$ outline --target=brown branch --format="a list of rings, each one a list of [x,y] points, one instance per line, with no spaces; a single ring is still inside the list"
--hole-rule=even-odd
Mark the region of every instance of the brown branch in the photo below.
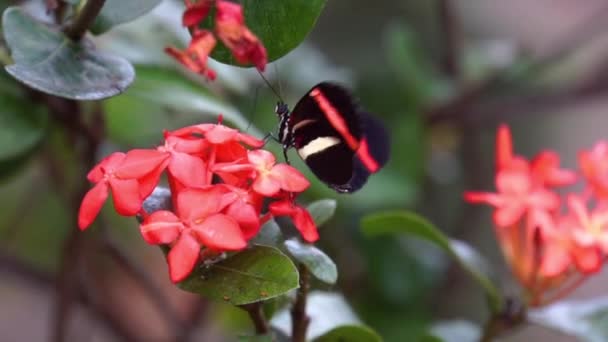
[[[460,27],[456,13],[454,11],[454,7],[450,0],[438,0],[438,13],[441,36],[443,41],[442,62],[441,64],[443,71],[453,79],[457,81],[461,78],[460,56],[461,50],[461,32]]]
[[[87,0],[86,4],[76,18],[72,23],[65,27],[64,32],[67,37],[74,41],[79,41],[84,36],[87,31],[93,24],[95,20],[101,11],[105,3],[105,0]]]
[[[48,288],[52,286],[54,278],[53,278],[52,274],[36,268],[24,261],[5,251],[0,251],[0,272],[8,273],[19,277],[40,288]]]
[[[299,264],[300,286],[297,292],[295,301],[291,311],[292,323],[292,342],[305,342],[307,329],[310,321],[310,317],[306,313],[307,298],[310,285],[310,274],[306,266]]]
[[[169,323],[176,337],[181,335],[187,325],[178,319],[179,315],[174,309],[160,287],[154,281],[147,272],[133,261],[121,247],[106,234],[102,240],[103,246],[111,258],[131,276],[135,281],[139,283],[152,302]]]
[[[184,328],[176,337],[176,342],[187,342],[191,340],[199,322],[205,317],[208,311],[209,306],[207,301],[201,298],[194,304],[194,307],[187,320],[185,324]]]
[[[513,77],[511,68],[503,68],[489,75],[484,79],[470,84],[463,87],[459,94],[447,102],[427,110],[426,119],[429,124],[435,124],[446,121],[458,122],[469,121],[471,117],[478,118],[490,114],[490,110],[496,108],[503,112],[510,109],[508,105],[500,103],[487,109],[488,102],[486,98],[496,90],[517,84],[521,77]],[[527,64],[526,71],[517,73],[529,79],[545,72],[546,67],[577,50],[595,36],[604,32],[606,23],[604,19],[608,12],[608,4],[596,10],[592,15],[564,35],[543,52],[539,53],[533,61]],[[534,102],[549,102],[535,96]],[[530,101],[522,96],[522,103],[530,103]],[[510,98],[511,102],[517,102]],[[476,111],[475,115],[470,113]]]
[[[268,334],[270,330],[266,319],[263,310],[263,303],[261,300],[260,302],[256,302],[248,304],[243,305],[239,306],[248,313],[254,325],[256,334],[259,335],[263,335]]]
[[[100,297],[91,281],[86,268],[81,265],[76,279],[83,303],[87,304],[91,312],[100,318],[102,322],[106,324],[117,337],[126,342],[133,342],[144,341],[140,336],[132,332],[132,331],[124,322],[124,318],[121,313],[111,309],[112,308],[105,303],[105,299]]]

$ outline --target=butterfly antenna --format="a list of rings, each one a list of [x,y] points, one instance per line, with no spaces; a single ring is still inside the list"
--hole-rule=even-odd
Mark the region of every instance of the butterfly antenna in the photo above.
[[[279,91],[279,93],[283,94],[282,89],[282,85],[281,78],[279,74],[278,61],[274,64],[275,74],[275,76],[277,79]]]
[[[263,73],[258,70],[258,72],[261,77],[267,85],[279,99],[280,101],[284,103],[284,102],[279,92],[278,93],[275,89],[263,74]]]
[[[258,96],[259,90],[259,86],[256,86],[255,89],[253,105],[253,108],[251,112],[251,116],[249,120],[248,124],[245,130],[247,133],[250,128],[255,117],[257,105]]]

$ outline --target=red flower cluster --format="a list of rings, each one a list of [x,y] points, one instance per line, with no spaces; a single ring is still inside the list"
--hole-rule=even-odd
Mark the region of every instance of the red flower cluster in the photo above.
[[[543,305],[568,293],[590,274],[599,271],[608,253],[608,142],[600,142],[591,151],[581,151],[579,155],[579,172],[561,169],[559,165],[559,157],[554,151],[543,151],[530,161],[513,153],[511,136],[508,126],[502,125],[498,129],[496,152],[497,156],[496,193],[474,192],[465,192],[465,198],[468,202],[489,204],[495,208],[493,217],[499,242],[506,258],[519,282],[527,289],[530,305]],[[556,188],[575,184],[580,179],[585,181],[584,190],[580,193],[557,194]]]
[[[309,187],[310,183],[298,170],[286,164],[276,164],[276,158],[269,152],[261,149],[263,141],[220,124],[200,124],[165,133],[164,144],[154,149],[135,149],[126,153],[116,152],[105,158],[89,172],[88,179],[96,185],[84,196],[79,213],[79,227],[84,230],[93,222],[111,191],[116,211],[125,216],[142,215],[143,221],[139,229],[147,243],[171,246],[167,258],[172,282],[179,282],[189,275],[200,257],[202,248],[216,252],[240,250],[246,248],[247,242],[258,233],[262,224],[273,216],[289,216],[306,241],[313,242],[318,239],[317,229],[309,212],[293,202],[295,196]],[[147,213],[142,208],[143,203],[157,185],[164,170],[167,174],[174,211],[163,210]],[[270,199],[269,212],[262,215],[262,207],[265,199]]]
[[[215,72],[207,67],[207,58],[217,43],[216,35],[226,47],[231,50],[235,59],[242,64],[254,64],[258,70],[263,71],[267,63],[267,54],[265,48],[257,37],[246,27],[241,5],[224,0],[185,0],[186,9],[183,15],[182,24],[192,32],[192,40],[184,52],[168,46],[165,51],[189,69],[204,76],[213,81],[216,76]],[[216,10],[214,31],[198,29],[199,24],[207,18],[214,5]]]

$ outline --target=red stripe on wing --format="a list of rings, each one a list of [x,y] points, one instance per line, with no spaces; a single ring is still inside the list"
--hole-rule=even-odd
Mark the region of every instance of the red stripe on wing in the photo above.
[[[375,160],[370,151],[367,139],[363,139],[360,144],[359,148],[357,149],[356,154],[359,159],[368,171],[372,173],[379,171],[380,167],[379,163]]]
[[[340,113],[330,102],[319,89],[314,89],[308,94],[316,101],[319,106],[321,110],[330,123],[342,137],[350,148],[354,151],[358,150],[360,142],[352,135],[349,129],[347,124]]]

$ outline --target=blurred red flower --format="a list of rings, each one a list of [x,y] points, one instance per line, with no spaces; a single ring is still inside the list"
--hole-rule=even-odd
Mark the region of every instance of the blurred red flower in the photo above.
[[[167,53],[193,72],[204,75],[208,79],[213,81],[216,77],[215,72],[207,67],[207,60],[216,45],[216,35],[227,48],[231,51],[237,62],[244,64],[253,64],[259,71],[264,71],[267,61],[267,54],[266,49],[256,35],[249,30],[245,23],[242,6],[239,4],[223,0],[200,0],[196,1],[184,0],[186,7],[182,19],[182,24],[189,29],[192,35],[192,40],[184,51],[170,47],[164,48]],[[214,32],[209,29],[199,29],[201,24],[209,15],[215,5],[215,24],[213,28]]]
[[[577,172],[560,168],[559,155],[553,151],[542,151],[530,161],[513,153],[512,138],[508,126],[502,124],[497,131],[496,156],[496,193],[484,192],[465,192],[464,199],[471,203],[485,203],[494,207],[493,219],[501,248],[515,276],[527,291],[530,305],[544,305],[569,293],[574,287],[565,285],[572,283],[573,278],[580,280],[593,273],[599,271],[608,252],[608,203],[603,195],[608,195],[608,144],[600,142],[590,151],[582,151],[579,155],[580,176]],[[588,184],[583,194],[560,195],[555,188],[574,184],[580,179],[585,179]],[[588,206],[590,200],[596,204],[592,211]]]

